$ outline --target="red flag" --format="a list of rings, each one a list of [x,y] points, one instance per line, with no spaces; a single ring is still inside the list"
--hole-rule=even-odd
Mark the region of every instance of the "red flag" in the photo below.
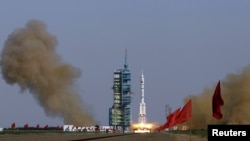
[[[191,117],[192,111],[192,103],[191,98],[184,106],[178,115],[175,122],[177,123],[175,124],[179,124],[182,123],[186,121]]]
[[[63,129],[63,126],[58,125],[57,128],[58,129]]]
[[[162,126],[164,125],[160,125],[160,126],[155,128],[155,131],[160,132],[162,130]]]
[[[27,122],[24,126],[25,130],[26,129],[28,128],[28,124]]]
[[[223,115],[220,108],[223,104],[224,106],[224,102],[221,96],[221,95],[220,80],[217,84],[216,88],[214,92],[214,94],[212,98],[212,111],[213,117],[217,119],[218,120],[222,118],[223,116]]]
[[[39,129],[40,127],[39,123],[38,125],[37,123],[36,128]]]
[[[11,127],[13,130],[16,126],[14,121],[11,125]]]
[[[176,125],[176,119],[180,113],[181,112],[181,108],[179,108],[173,113],[174,114],[169,117],[167,117],[169,125],[168,123],[168,127],[171,127]]]
[[[163,125],[156,129],[159,130],[157,131],[164,130],[165,129],[173,126],[176,125],[176,121],[175,123],[176,118],[179,114],[181,110],[181,108],[178,108],[178,109],[174,111],[174,112],[167,116],[167,122]]]
[[[177,125],[176,124],[176,117],[180,114],[181,110],[181,108],[177,108],[179,109],[175,110],[175,112],[174,112],[167,117],[167,128],[170,127]]]

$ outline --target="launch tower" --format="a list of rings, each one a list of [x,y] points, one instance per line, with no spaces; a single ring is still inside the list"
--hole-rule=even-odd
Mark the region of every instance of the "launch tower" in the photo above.
[[[127,58],[127,50],[125,53],[125,61],[124,68],[122,69],[118,69],[114,70],[113,75],[113,87],[112,87],[114,95],[114,101],[113,105],[109,110],[109,125],[111,126],[118,127],[122,127],[124,133],[125,132],[130,132],[130,128],[132,119],[131,112],[131,75],[130,71],[128,67]]]

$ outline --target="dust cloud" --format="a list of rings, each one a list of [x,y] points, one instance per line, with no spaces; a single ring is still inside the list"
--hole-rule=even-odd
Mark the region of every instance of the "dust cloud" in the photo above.
[[[62,117],[65,124],[83,125],[86,126],[94,124],[93,118],[90,111],[85,106],[75,88],[75,80],[81,76],[81,70],[63,62],[60,56],[56,53],[57,39],[56,37],[47,32],[47,27],[42,21],[36,20],[31,20],[27,22],[25,27],[16,29],[10,34],[5,42],[1,55],[1,62],[0,62],[3,78],[8,84],[12,85],[17,84],[20,88],[22,92],[29,91],[43,108],[47,116],[52,117]]]
[[[224,102],[224,106],[221,106],[221,110],[223,115],[223,119],[217,120],[212,117],[212,96],[214,92],[217,82],[214,84],[213,88],[205,88],[200,94],[196,95],[192,95],[184,99],[184,102],[191,98],[192,100],[192,115],[191,119],[184,123],[191,128],[198,129],[206,129],[208,124],[250,124],[250,66],[246,66],[248,67],[243,68],[240,73],[231,73],[226,76],[224,80],[221,80],[221,95]]]

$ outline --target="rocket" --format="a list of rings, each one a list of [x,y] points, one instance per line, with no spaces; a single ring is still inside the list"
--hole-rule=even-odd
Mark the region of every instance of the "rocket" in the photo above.
[[[140,104],[139,117],[139,122],[146,122],[146,105],[144,101],[144,76],[142,71],[140,86],[141,84],[141,100]]]

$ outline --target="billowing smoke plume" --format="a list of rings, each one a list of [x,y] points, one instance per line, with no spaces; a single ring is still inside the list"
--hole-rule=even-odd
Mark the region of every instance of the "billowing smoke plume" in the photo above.
[[[228,74],[225,79],[226,80],[221,80],[221,95],[224,101],[224,105],[220,108],[223,114],[223,118],[221,120],[217,120],[212,117],[212,96],[214,92],[217,81],[212,89],[207,88],[199,95],[188,97],[185,100],[192,98],[192,117],[187,123],[191,128],[202,129],[206,129],[208,124],[250,124],[250,66],[248,66],[243,69],[241,73],[237,74]]]
[[[2,75],[7,84],[19,84],[21,91],[27,90],[37,99],[39,103],[44,109],[46,115],[53,117],[58,116],[63,118],[65,124],[84,125],[92,125],[94,122],[88,110],[84,109],[84,105],[76,91],[73,87],[76,79],[80,77],[82,71],[68,64],[63,63],[59,55],[56,53],[57,39],[47,32],[45,24],[38,20],[32,20],[27,23],[25,27],[16,30],[7,37],[1,56],[1,63]]]

